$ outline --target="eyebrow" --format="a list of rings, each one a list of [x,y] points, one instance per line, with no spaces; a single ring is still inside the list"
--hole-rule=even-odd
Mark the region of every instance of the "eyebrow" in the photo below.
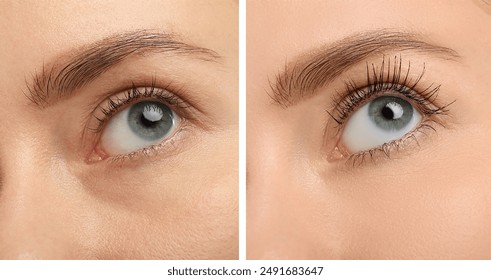
[[[313,51],[300,55],[297,59],[290,63],[286,63],[284,69],[275,77],[274,81],[270,81],[271,92],[268,93],[275,103],[285,108],[292,106],[314,95],[316,89],[327,85],[350,68],[361,62],[374,54],[383,54],[390,51],[412,51],[418,53],[429,54],[442,59],[449,60],[456,60],[460,58],[459,54],[454,50],[449,48],[436,45],[421,40],[416,34],[386,30],[384,29],[355,34]]]
[[[33,75],[30,81],[26,79],[26,83],[28,91],[24,93],[32,102],[42,108],[50,106],[65,97],[70,96],[73,91],[86,85],[111,68],[134,55],[143,55],[147,53],[167,53],[178,56],[194,58],[203,61],[217,61],[221,58],[215,51],[183,42],[177,34],[156,32],[147,30],[138,30],[110,36],[62,55],[51,64],[43,64],[41,72]],[[66,61],[61,64],[57,61]]]

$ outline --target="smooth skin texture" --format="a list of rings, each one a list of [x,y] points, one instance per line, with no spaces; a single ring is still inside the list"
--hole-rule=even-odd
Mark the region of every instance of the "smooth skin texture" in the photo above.
[[[236,259],[238,255],[237,121],[237,70],[237,3],[233,1],[189,1],[0,1],[0,139],[0,259]],[[150,87],[153,79],[157,86],[173,85],[174,93],[191,100],[191,106],[199,108],[198,121],[187,120],[184,133],[176,134],[167,146],[148,155],[113,161],[109,158],[92,162],[87,160],[87,154],[95,148],[86,126],[98,104],[109,96],[123,91],[133,84]],[[220,57],[212,62],[189,55],[154,51],[130,55],[53,105],[41,108],[28,100],[30,79],[46,66],[58,65],[96,42],[123,33],[142,31],[176,34],[179,41],[193,46],[210,50]],[[183,110],[175,109],[184,118]]]
[[[470,1],[371,1],[266,1],[250,0],[247,4],[247,259],[491,259],[491,253],[491,96],[491,30],[490,7]],[[426,70],[422,83],[428,85],[434,82],[442,85],[437,99],[446,104],[455,100],[444,119],[445,127],[435,126],[436,132],[416,136],[420,145],[403,146],[388,159],[380,153],[364,164],[344,165],[343,160],[329,161],[328,156],[334,145],[333,119],[325,112],[332,109],[332,96],[344,90],[345,80],[360,77],[360,85],[366,75],[366,63],[380,64],[384,55],[388,57],[401,56],[410,62],[415,75],[420,74],[424,63]],[[310,54],[354,34],[369,32],[375,30],[385,30],[415,34],[425,42],[455,50],[460,57],[453,59],[411,50],[388,50],[371,55],[345,71],[328,84],[318,88],[314,94],[290,106],[280,106],[271,99],[276,75]]]

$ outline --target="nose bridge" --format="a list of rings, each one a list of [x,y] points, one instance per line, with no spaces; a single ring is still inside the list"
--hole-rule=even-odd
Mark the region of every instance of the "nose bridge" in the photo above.
[[[18,137],[13,141],[5,141],[1,148],[2,156],[0,160],[2,171],[2,182],[0,196],[0,258],[14,259],[19,258],[56,258],[62,254],[58,250],[63,242],[62,236],[63,224],[67,217],[63,210],[64,202],[61,198],[58,180],[59,176],[51,166],[42,144],[37,144],[23,137]]]
[[[306,191],[302,177],[302,171],[297,168],[305,168],[301,162],[302,158],[293,152],[295,149],[287,142],[279,143],[272,138],[264,137],[256,141],[251,141],[253,148],[248,153],[247,212],[247,245],[248,258],[256,259],[295,258],[308,258],[312,252],[316,251],[315,245],[310,242],[308,237],[310,233],[304,225],[304,220],[308,220],[308,214],[304,206],[309,203],[309,195],[304,192]]]

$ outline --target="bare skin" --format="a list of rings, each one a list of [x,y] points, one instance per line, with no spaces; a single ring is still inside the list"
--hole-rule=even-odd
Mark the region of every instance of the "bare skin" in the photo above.
[[[233,259],[238,257],[237,186],[237,3],[230,1],[159,1],[49,2],[3,1],[0,5],[0,97],[0,120],[0,259],[28,258],[43,259]],[[132,89],[133,85],[143,88],[164,88],[167,95],[186,100],[186,106],[167,104],[179,117],[180,121],[175,132],[146,153],[137,152],[129,156],[114,153],[116,142],[125,146],[126,137],[107,137],[113,141],[98,142],[105,130],[104,125],[98,130],[87,129],[97,122],[94,116],[95,109],[106,106],[108,98]],[[69,89],[55,86],[55,78],[65,66],[104,48],[111,50],[105,55],[112,64],[103,69],[87,71],[80,79],[87,80]],[[53,68],[52,80],[36,83],[32,78],[43,80],[43,66],[46,74]],[[170,40],[177,46],[177,51],[162,48]],[[145,99],[157,100],[157,97],[147,96],[126,105],[130,106]],[[114,54],[127,51],[120,61],[114,61]],[[126,42],[128,33],[133,36],[133,45]],[[158,38],[159,42],[152,45],[150,38]],[[95,61],[102,61],[102,54],[97,54]],[[147,45],[141,49],[139,43],[145,40]],[[114,49],[116,43],[127,49]],[[122,105],[107,121],[123,109]],[[57,93],[65,96],[57,99]]]
[[[491,259],[491,191],[490,187],[491,161],[491,122],[489,90],[491,86],[491,40],[489,8],[480,1],[398,1],[396,6],[393,1],[247,1],[247,167],[248,171],[247,210],[247,259]],[[419,85],[424,87],[440,85],[437,98],[430,102],[448,105],[446,113],[430,116],[423,113],[423,120],[431,120],[432,129],[412,135],[409,140],[392,147],[389,158],[380,150],[353,164],[347,140],[341,137],[352,112],[336,131],[336,106],[332,100],[346,90],[345,81],[355,80],[360,87],[367,83],[367,64],[379,74],[383,60],[386,76],[389,57],[393,66],[396,58],[402,59],[401,68],[404,72],[411,62],[409,78],[417,78],[425,70]],[[421,43],[418,47],[413,40],[406,49],[396,44],[390,47],[379,46],[332,78],[329,82],[317,84],[316,88],[303,91],[303,97],[298,97],[297,83],[283,94],[297,96],[287,101],[278,97],[277,76],[285,77],[292,73],[292,68],[300,69],[338,47],[341,42],[354,34],[380,34],[376,32],[401,33]],[[331,156],[336,144],[346,149],[333,160]],[[340,53],[345,57],[356,51],[351,44]],[[341,67],[339,63],[319,78],[323,79]],[[365,36],[354,36],[349,43],[364,38],[358,45],[367,44]],[[425,48],[438,45],[438,51]],[[360,109],[360,105],[352,108],[353,112]],[[373,42],[381,42],[380,38],[373,38]]]

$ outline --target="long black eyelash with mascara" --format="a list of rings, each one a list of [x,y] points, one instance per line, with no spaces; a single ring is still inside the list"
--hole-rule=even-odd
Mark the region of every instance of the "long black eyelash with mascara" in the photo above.
[[[423,69],[421,74],[416,79],[410,78],[411,64],[409,60],[406,72],[402,70],[403,63],[402,58],[395,56],[393,65],[391,67],[391,59],[387,58],[387,64],[384,56],[380,67],[378,68],[373,64],[366,64],[366,86],[360,87],[352,80],[345,82],[345,92],[337,95],[341,97],[333,99],[334,108],[332,112],[327,112],[338,125],[342,125],[348,118],[360,105],[369,100],[376,94],[387,92],[392,92],[399,93],[416,103],[422,113],[426,116],[446,114],[448,110],[447,109],[454,101],[444,105],[436,105],[436,101],[441,85],[432,84],[418,91],[420,86],[420,82],[425,73],[425,65],[423,65]]]
[[[417,76],[411,75],[411,62],[407,61],[407,70],[403,70],[403,61],[401,57],[395,56],[391,65],[391,59],[383,58],[380,67],[376,67],[375,64],[366,64],[366,81],[363,87],[358,86],[354,80],[348,80],[345,84],[345,91],[337,94],[338,97],[333,99],[332,112],[327,111],[328,115],[336,122],[337,136],[342,129],[343,125],[355,111],[363,105],[377,97],[382,95],[399,94],[416,105],[417,109],[422,115],[422,121],[413,131],[408,133],[402,138],[385,143],[378,147],[365,151],[350,154],[347,158],[346,163],[352,163],[353,166],[363,164],[367,157],[373,159],[376,154],[380,152],[389,159],[393,150],[399,151],[399,149],[403,144],[407,144],[407,140],[413,140],[419,147],[419,142],[415,134],[421,134],[426,135],[426,131],[436,131],[432,124],[445,125],[435,115],[447,115],[449,106],[455,102],[455,100],[444,105],[439,104],[437,98],[441,85],[436,85],[433,83],[426,87],[421,86],[421,81],[425,73],[425,63],[421,73]]]

